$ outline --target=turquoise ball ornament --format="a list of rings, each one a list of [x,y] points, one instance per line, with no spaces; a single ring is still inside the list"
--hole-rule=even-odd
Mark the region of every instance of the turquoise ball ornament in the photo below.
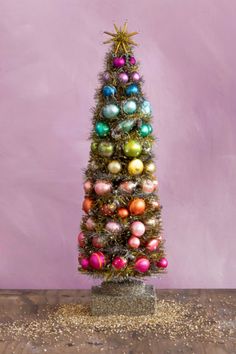
[[[127,157],[137,157],[141,154],[142,150],[142,148],[141,144],[137,141],[133,140],[129,140],[129,141],[125,143],[124,148],[124,152]]]
[[[126,133],[130,132],[133,128],[135,125],[135,121],[132,119],[128,119],[124,121],[119,123],[119,129]]]
[[[139,133],[141,137],[146,137],[150,134],[151,134],[153,130],[151,125],[149,124],[144,123],[144,125],[143,123],[139,129]]]
[[[123,107],[123,111],[127,114],[131,114],[135,113],[137,109],[137,105],[136,101],[132,100],[128,100],[124,102]]]
[[[151,106],[150,102],[145,100],[146,101],[143,101],[141,105],[141,109],[142,113],[147,115],[151,114],[152,110],[151,111]]]
[[[107,85],[103,87],[102,92],[104,97],[107,97],[114,96],[116,92],[116,88],[115,87],[110,85]]]
[[[105,105],[102,109],[102,113],[105,118],[110,119],[116,118],[119,113],[120,110],[118,106],[114,104],[107,104],[109,105]]]
[[[139,93],[139,89],[137,85],[136,84],[132,84],[128,86],[125,91],[127,96],[136,95]]]
[[[95,130],[98,136],[101,137],[105,137],[109,134],[110,130],[110,129],[107,123],[101,122],[97,122],[95,128]]]

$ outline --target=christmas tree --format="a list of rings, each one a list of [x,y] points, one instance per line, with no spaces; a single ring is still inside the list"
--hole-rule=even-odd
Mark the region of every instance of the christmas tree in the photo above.
[[[152,119],[152,109],[142,90],[143,80],[139,72],[139,64],[134,57],[133,48],[137,45],[132,38],[137,32],[127,33],[127,22],[120,29],[115,25],[115,33],[104,32],[111,37],[105,43],[112,43],[111,48],[105,59],[105,70],[100,76],[101,84],[95,95],[96,105],[93,114],[90,156],[87,168],[84,174],[85,179],[84,184],[85,197],[82,205],[84,213],[81,223],[81,231],[78,236],[79,254],[79,272],[97,277],[101,277],[107,280],[136,278],[165,272],[168,263],[164,251],[164,244],[161,214],[161,207],[157,193],[158,185],[155,173],[154,155],[152,149],[155,139],[151,123]]]

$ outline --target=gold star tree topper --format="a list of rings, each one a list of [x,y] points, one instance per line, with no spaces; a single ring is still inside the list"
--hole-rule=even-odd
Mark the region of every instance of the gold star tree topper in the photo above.
[[[119,29],[114,23],[114,26],[116,33],[112,33],[110,32],[104,31],[105,34],[107,34],[112,37],[112,38],[102,43],[106,44],[113,43],[114,49],[115,54],[117,54],[119,50],[122,47],[125,53],[128,53],[128,50],[131,45],[136,46],[137,46],[137,43],[134,42],[131,37],[132,37],[137,34],[138,34],[138,32],[134,32],[128,33],[127,30],[127,22],[125,22],[122,28],[120,27]]]

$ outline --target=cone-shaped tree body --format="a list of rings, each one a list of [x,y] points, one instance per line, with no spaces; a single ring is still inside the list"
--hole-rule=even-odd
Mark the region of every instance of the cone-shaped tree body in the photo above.
[[[158,196],[158,185],[152,147],[155,140],[151,123],[153,118],[151,106],[142,91],[143,81],[139,70],[139,66],[133,54],[133,47],[136,43],[131,39],[136,32],[128,33],[126,23],[123,28],[119,29],[115,26],[116,33],[105,32],[112,37],[105,43],[112,42],[112,47],[105,60],[105,70],[100,76],[101,84],[96,93],[96,105],[93,115],[90,156],[89,162],[85,174],[84,186],[85,196],[82,207],[84,212],[81,223],[81,231],[78,236],[79,252],[79,269],[82,273],[107,279],[150,276],[155,274],[164,272],[167,265],[163,247],[164,243],[161,216],[161,208]]]

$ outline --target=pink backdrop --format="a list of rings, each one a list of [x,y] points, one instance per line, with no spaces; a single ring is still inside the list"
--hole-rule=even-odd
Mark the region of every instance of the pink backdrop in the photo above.
[[[236,1],[213,0],[143,0],[112,0],[0,0],[0,225],[0,287],[8,288],[89,288],[94,281],[77,273],[77,252],[76,237],[79,227],[83,194],[82,183],[82,168],[86,167],[89,151],[88,137],[91,127],[91,108],[94,104],[93,97],[95,88],[98,84],[97,75],[102,68],[104,55],[107,49],[102,43],[105,38],[103,30],[112,30],[113,21],[119,24],[128,18],[130,30],[137,30],[141,33],[136,38],[140,45],[135,55],[141,61],[146,93],[153,106],[155,115],[154,128],[159,140],[156,150],[161,201],[164,207],[163,218],[167,241],[166,245],[170,264],[168,274],[161,279],[150,279],[158,287],[177,288],[236,287],[235,255],[236,251],[236,69]]]

